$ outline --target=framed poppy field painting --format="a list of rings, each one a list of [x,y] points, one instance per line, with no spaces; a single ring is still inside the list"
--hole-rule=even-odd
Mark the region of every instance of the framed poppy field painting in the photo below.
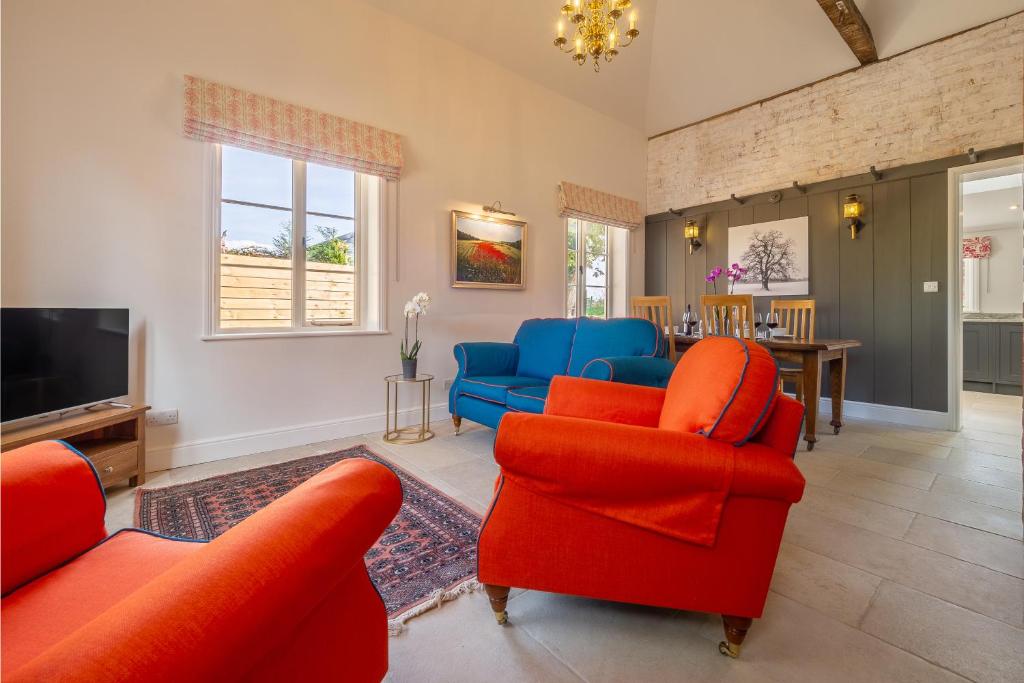
[[[454,210],[452,214],[451,261],[452,286],[467,288],[525,289],[525,259],[527,222]]]

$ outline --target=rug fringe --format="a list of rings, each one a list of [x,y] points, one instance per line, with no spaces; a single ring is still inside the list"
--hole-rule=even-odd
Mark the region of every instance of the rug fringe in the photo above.
[[[397,636],[405,630],[405,623],[411,619],[438,607],[445,602],[451,601],[462,595],[479,590],[481,585],[474,576],[460,583],[448,590],[438,589],[433,592],[422,602],[403,613],[388,621],[388,632],[390,636]]]

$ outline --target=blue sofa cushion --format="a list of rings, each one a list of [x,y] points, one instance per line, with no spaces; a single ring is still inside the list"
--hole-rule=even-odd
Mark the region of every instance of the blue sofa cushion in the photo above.
[[[549,386],[538,386],[536,387],[517,388],[508,390],[506,404],[509,409],[522,412],[537,413],[543,413],[546,399],[549,391]]]
[[[655,325],[649,321],[636,318],[623,318],[606,320],[581,318],[572,346],[571,357],[566,374],[579,377],[584,367],[593,360],[599,358],[634,356],[660,356],[661,335]]]
[[[509,389],[541,386],[546,387],[549,381],[537,378],[517,376],[484,376],[480,377],[462,378],[460,386],[460,390],[462,394],[501,404],[506,404],[506,396]]]
[[[576,332],[577,319],[550,318],[525,320],[518,331],[514,340],[519,350],[518,365],[516,375],[527,376],[549,380],[555,375],[565,374],[573,345],[573,338]]]

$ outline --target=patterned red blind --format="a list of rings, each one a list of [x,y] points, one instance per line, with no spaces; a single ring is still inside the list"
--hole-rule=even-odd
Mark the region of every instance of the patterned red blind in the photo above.
[[[991,236],[981,236],[977,237],[964,238],[962,242],[962,258],[969,259],[977,259],[988,258],[991,254]]]
[[[192,76],[186,76],[184,95],[184,131],[186,136],[199,140],[224,144],[379,176],[389,179],[399,179],[403,165],[400,135],[371,126]]]

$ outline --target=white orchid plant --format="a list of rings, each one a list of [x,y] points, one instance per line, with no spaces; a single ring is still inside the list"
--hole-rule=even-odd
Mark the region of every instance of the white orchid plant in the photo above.
[[[419,317],[426,314],[431,302],[429,295],[425,292],[420,292],[404,305],[405,333],[401,346],[401,360],[411,360],[416,359],[421,346],[421,342],[418,337],[418,325]],[[411,317],[414,321],[414,340],[411,347],[409,341],[409,321]]]

